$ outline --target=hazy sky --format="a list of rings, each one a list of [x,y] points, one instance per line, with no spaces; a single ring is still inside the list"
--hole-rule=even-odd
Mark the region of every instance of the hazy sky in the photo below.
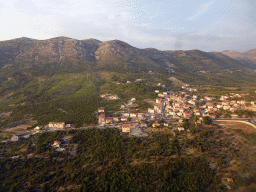
[[[124,41],[135,47],[142,48],[152,47],[162,50],[178,50],[197,49],[205,51],[214,51],[233,50],[241,52],[256,48],[256,0],[0,0],[0,40],[5,40],[22,37],[27,37],[37,39],[46,39],[59,36],[65,36],[79,40],[93,38],[103,41],[116,39]]]

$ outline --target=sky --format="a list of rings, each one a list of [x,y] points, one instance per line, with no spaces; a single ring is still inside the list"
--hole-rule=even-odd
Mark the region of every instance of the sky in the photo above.
[[[183,50],[198,49],[204,51],[217,51],[232,50],[240,52],[244,52],[256,48],[256,0],[0,0],[0,41],[23,37],[25,37],[42,40],[60,36],[64,36],[79,40],[91,38],[97,39],[103,41],[118,39],[138,48],[155,48],[161,50]]]

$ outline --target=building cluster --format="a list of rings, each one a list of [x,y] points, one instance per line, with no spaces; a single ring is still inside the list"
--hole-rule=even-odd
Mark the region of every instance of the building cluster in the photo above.
[[[120,98],[116,95],[114,95],[106,93],[101,95],[100,96],[100,97],[105,99],[108,100],[116,100]]]
[[[192,86],[188,84],[186,84],[182,86],[182,90],[183,89],[186,91],[194,92],[198,90],[196,88],[192,88]]]
[[[159,127],[160,125],[156,120],[167,119],[179,119],[180,124],[183,119],[188,119],[194,116],[199,116],[197,123],[202,122],[204,116],[208,116],[213,119],[216,118],[216,112],[221,109],[226,110],[232,112],[232,117],[237,117],[239,116],[233,112],[242,108],[240,107],[246,104],[246,100],[235,100],[235,98],[240,98],[246,95],[244,94],[236,94],[224,95],[216,99],[216,97],[206,96],[202,98],[195,94],[182,91],[175,93],[171,91],[160,92],[159,90],[155,90],[155,93],[157,93],[159,98],[155,99],[155,104],[145,113],[122,113],[120,117],[106,117],[104,113],[105,112],[103,108],[98,109],[98,113],[101,113],[98,117],[99,125],[106,125],[111,124],[117,122],[125,123],[136,122],[141,123],[142,120],[153,121],[152,127]],[[132,98],[129,103],[136,101],[136,98]],[[256,101],[252,101],[250,105],[256,105]],[[169,126],[166,120],[163,126]],[[184,86],[189,88],[189,85]],[[233,100],[229,99],[233,97]],[[125,108],[125,106],[122,107]]]

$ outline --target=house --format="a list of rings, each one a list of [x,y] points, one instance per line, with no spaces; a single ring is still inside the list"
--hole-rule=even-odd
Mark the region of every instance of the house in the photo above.
[[[182,112],[178,112],[177,115],[181,117],[182,115],[183,117],[183,113]]]
[[[104,111],[105,113],[104,108],[99,108],[98,111],[98,113],[104,113]]]
[[[234,112],[237,108],[235,107],[230,107],[230,111]]]
[[[171,124],[170,123],[166,123],[165,121],[164,125],[165,127],[169,127]]]
[[[160,97],[164,97],[164,94],[160,93],[157,95]]]
[[[154,114],[155,112],[154,108],[148,108],[148,113],[150,113]]]
[[[72,124],[66,124],[66,126],[64,127],[70,128],[74,125]]]
[[[166,96],[168,96],[168,92],[164,92],[162,93]]]
[[[225,105],[224,107],[223,105],[223,110],[229,110],[230,108],[230,106],[229,105]]]
[[[255,105],[256,103],[256,101],[251,101],[251,105]]]
[[[220,104],[218,104],[217,107],[219,109],[224,107]]]
[[[127,121],[127,117],[121,117],[121,121],[123,122]]]
[[[98,122],[101,123],[105,123],[105,115],[104,114],[100,114],[99,117]]]
[[[156,122],[152,124],[152,127],[156,128],[154,127],[160,127],[160,124],[157,122]]]
[[[105,98],[110,94],[106,93],[99,96],[102,98]]]
[[[231,116],[233,118],[238,118],[238,115],[236,113],[232,113]]]
[[[49,122],[48,127],[51,128],[55,127],[55,122]]]
[[[132,113],[131,112],[130,117],[136,118],[137,116],[137,114],[136,113]]]
[[[21,139],[22,138],[21,135],[18,135],[16,134],[12,136],[11,141],[17,141]]]
[[[159,90],[155,90],[155,93],[159,93]]]
[[[188,112],[184,112],[183,116],[186,118],[188,118],[192,115]],[[200,113],[199,114],[200,116]]]
[[[134,97],[130,99],[132,100],[130,101],[136,101],[136,98]]]
[[[116,95],[112,95],[108,98],[111,100],[115,100],[120,98]]]
[[[20,149],[21,152],[23,152],[27,151],[27,148],[24,148]]]
[[[113,119],[111,118],[106,118],[105,121],[106,124],[108,124],[112,123]]]
[[[154,108],[155,113],[156,113],[160,114],[162,111],[162,107],[159,105],[155,105]]]
[[[61,142],[57,140],[55,141],[54,142],[51,146],[54,147],[60,147],[61,143]]]
[[[43,128],[41,127],[43,126],[39,125],[35,127],[34,130],[41,130]]]
[[[119,118],[117,117],[113,117],[113,121],[115,122],[119,121]]]
[[[181,127],[177,127],[179,128],[173,128],[174,131],[178,130],[179,131],[185,131],[185,128]]]
[[[184,120],[180,118],[179,121],[179,123],[183,123]]]
[[[129,117],[131,115],[128,113],[124,113],[123,116],[125,117]]]
[[[144,118],[144,114],[142,113],[138,113],[138,118]]]
[[[124,125],[122,125],[122,132],[126,132],[130,133],[130,125],[128,124]]]
[[[162,102],[162,98],[157,98],[156,101],[156,103],[161,103]]]
[[[194,114],[198,116],[200,116],[201,115],[199,111],[196,111]]]
[[[55,123],[55,127],[58,128],[62,129],[65,128],[65,122],[57,122],[59,123]]]

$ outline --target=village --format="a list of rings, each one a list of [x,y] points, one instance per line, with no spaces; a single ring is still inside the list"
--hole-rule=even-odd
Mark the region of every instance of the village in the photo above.
[[[249,121],[253,124],[255,123],[252,119],[253,115],[237,114],[236,112],[250,106],[256,106],[256,101],[247,101],[242,98],[249,94],[240,94],[232,93],[219,96],[218,98],[210,96],[206,96],[202,97],[196,94],[197,89],[187,85],[182,86],[182,91],[178,92],[169,91],[161,92],[158,90],[154,90],[158,97],[155,101],[150,102],[154,104],[152,108],[148,108],[148,111],[144,113],[138,113],[130,112],[129,108],[136,105],[136,98],[131,98],[127,105],[120,105],[120,109],[127,110],[117,116],[110,117],[105,115],[105,108],[98,108],[98,120],[99,128],[106,127],[110,128],[115,127],[119,128],[122,133],[128,133],[131,135],[140,136],[145,135],[142,130],[148,127],[157,128],[168,128],[174,131],[185,131],[185,127],[182,127],[184,121],[192,120],[196,124],[200,124],[204,123],[204,116],[213,121],[220,119],[242,120]],[[157,86],[165,87],[160,82]],[[112,98],[111,94],[103,94],[108,96]],[[118,99],[116,95],[113,98]]]
[[[120,104],[120,112],[114,114],[117,116],[107,116],[105,112],[106,112],[104,107],[99,108],[97,111],[98,125],[93,127],[101,129],[106,128],[117,128],[120,130],[120,134],[127,134],[134,136],[142,137],[148,135],[145,130],[152,128],[151,130],[155,130],[161,128],[170,129],[172,132],[177,131],[188,131],[183,126],[184,121],[190,120],[196,124],[200,124],[204,123],[204,117],[207,117],[213,121],[220,119],[231,119],[236,120],[249,118],[247,116],[235,113],[235,112],[245,108],[245,106],[256,106],[256,101],[249,101],[251,102],[241,99],[248,94],[237,94],[233,93],[222,95],[218,97],[206,96],[202,97],[196,94],[197,90],[189,85],[182,85],[182,91],[177,92],[169,91],[160,92],[159,90],[154,90],[155,94],[159,97],[155,100],[149,103],[153,106],[146,111],[148,112],[141,113],[137,113],[132,110],[135,106],[137,106],[135,97],[131,98],[126,104],[116,95],[106,93],[101,95],[101,98],[108,100],[121,100]],[[4,140],[1,142],[16,141],[29,137],[34,134],[51,131],[77,129],[71,124],[67,124],[64,122],[49,122],[46,126],[38,125],[32,130],[27,130],[22,134],[17,133],[12,136],[10,140]],[[158,87],[165,87],[162,83],[158,83]],[[82,127],[78,129],[85,129],[89,127]],[[251,118],[250,122],[254,124],[255,123]]]

